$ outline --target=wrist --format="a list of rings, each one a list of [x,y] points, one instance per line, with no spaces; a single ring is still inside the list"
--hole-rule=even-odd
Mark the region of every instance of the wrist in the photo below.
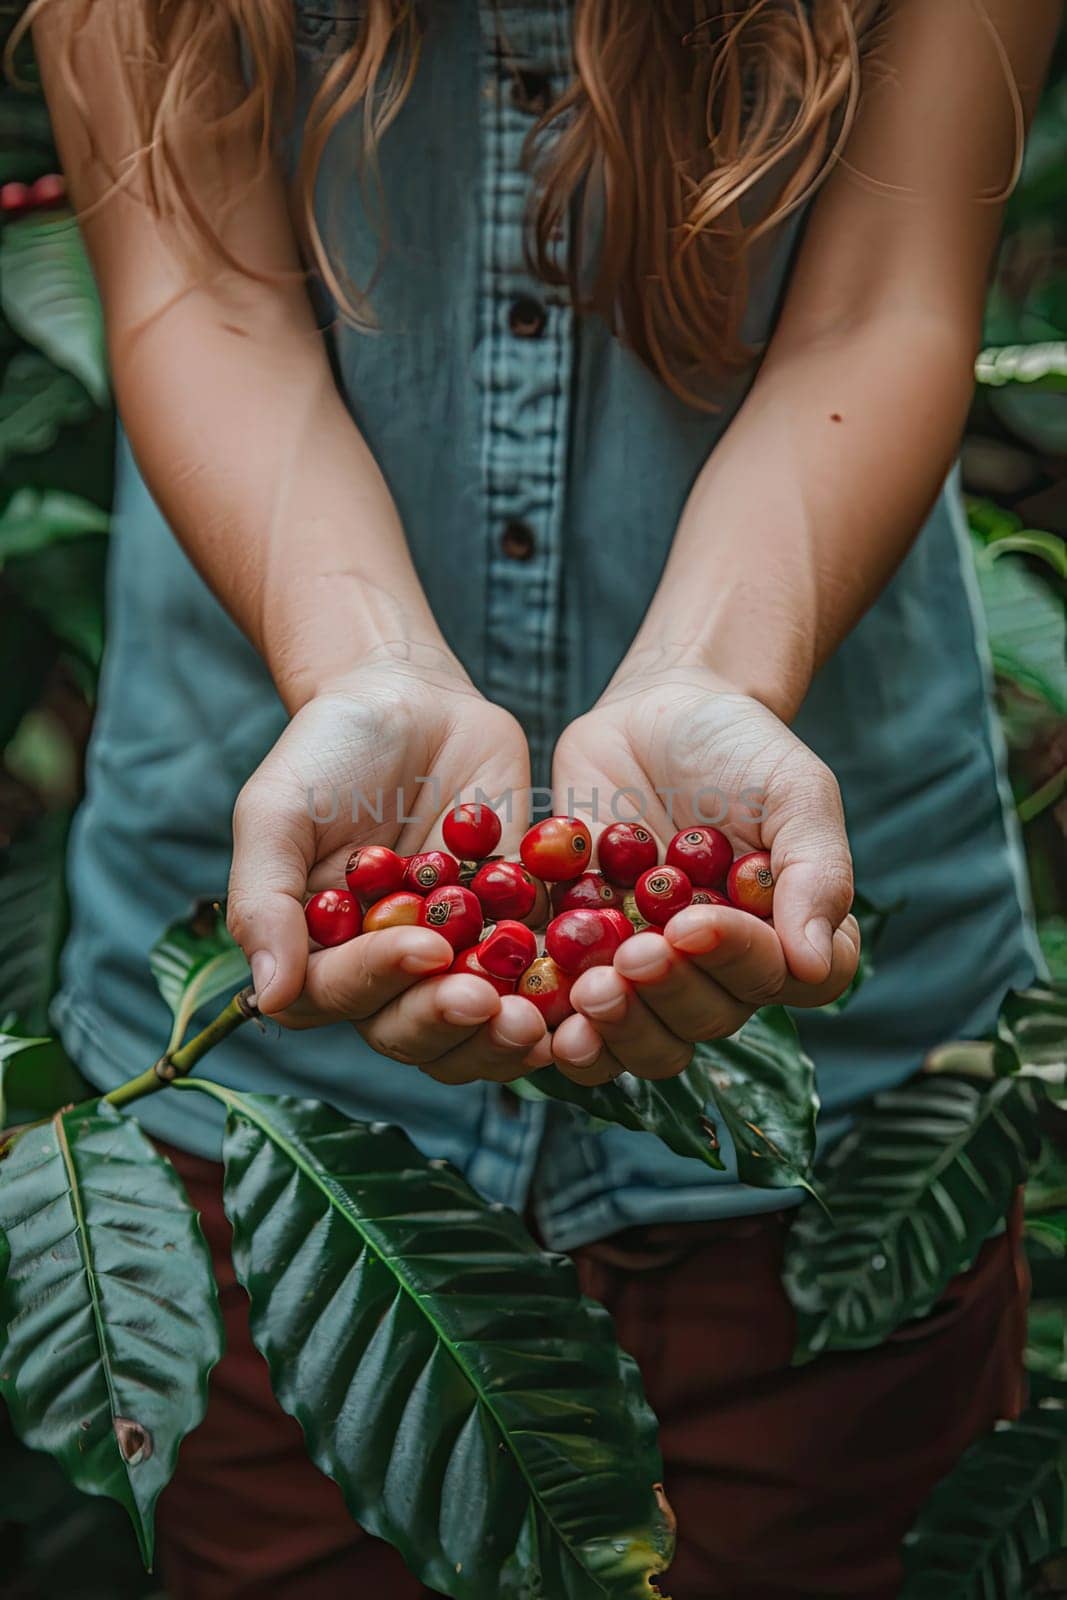
[[[349,691],[370,674],[390,669],[419,681],[455,687],[471,683],[464,669],[447,645],[427,607],[425,616],[411,617],[389,598],[387,606],[376,612],[364,604],[358,617],[335,605],[322,612],[313,607],[303,608],[304,620],[291,609],[284,628],[264,628],[264,655],[281,700],[292,715],[311,699],[328,693]]]
[[[788,725],[799,710],[810,681],[810,673],[777,660],[769,653],[765,656],[728,658],[710,642],[707,646],[643,639],[640,634],[611,680],[601,699],[605,702],[668,684],[692,688],[717,697],[738,697],[758,702]]]
[[[382,683],[387,680],[405,685],[405,694],[418,690],[435,694],[479,695],[465,668],[444,643],[429,640],[393,639],[383,640],[321,675],[306,678],[298,708],[310,699],[331,695],[365,694],[371,679]]]

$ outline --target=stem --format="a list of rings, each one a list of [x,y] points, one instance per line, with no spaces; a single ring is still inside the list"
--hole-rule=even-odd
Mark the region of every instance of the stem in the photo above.
[[[258,1015],[254,990],[249,986],[237,994],[219,1014],[201,1032],[172,1054],[166,1054],[149,1069],[104,1095],[101,1099],[120,1108],[147,1095],[155,1093],[187,1075],[205,1054],[245,1022]],[[54,1114],[7,1131],[0,1143],[0,1160],[6,1157],[15,1144],[27,1133],[52,1121]]]
[[[1020,802],[1017,807],[1017,812],[1020,819],[1024,823],[1032,820],[1057,801],[1067,790],[1067,767],[1063,767],[1040,787]]]
[[[169,1086],[176,1079],[186,1076],[206,1054],[231,1033],[258,1014],[252,988],[246,988],[237,994],[203,1030],[172,1054],[164,1056],[149,1069],[111,1091],[102,1098],[108,1103],[120,1108]]]

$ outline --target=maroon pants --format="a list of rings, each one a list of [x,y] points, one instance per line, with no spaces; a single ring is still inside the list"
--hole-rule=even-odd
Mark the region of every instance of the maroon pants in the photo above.
[[[620,1342],[639,1362],[650,1402],[660,1419],[667,1491],[679,1520],[678,1554],[663,1590],[677,1600],[832,1600],[894,1600],[900,1583],[898,1545],[927,1494],[971,1441],[1020,1408],[1027,1281],[1020,1254],[1018,1214],[1007,1234],[987,1243],[973,1269],[956,1280],[931,1317],[903,1328],[881,1348],[790,1367],[794,1322],[779,1279],[787,1212],[757,1218],[636,1229],[575,1253],[583,1290],[611,1309]],[[183,1445],[176,1476],[161,1499],[159,1516],[164,1580],[172,1600],[329,1600],[347,1593],[388,1595],[390,1600],[421,1600],[428,1595],[390,1547],[364,1534],[350,1519],[336,1486],[309,1463],[299,1427],[273,1401],[266,1365],[250,1340],[246,1297],[233,1276],[218,1165],[168,1148],[186,1183],[214,1255],[227,1334],[227,1350],[211,1379],[208,1417]]]

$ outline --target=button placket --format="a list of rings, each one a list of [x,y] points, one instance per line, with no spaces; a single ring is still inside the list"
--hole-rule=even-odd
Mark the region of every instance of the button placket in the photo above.
[[[479,337],[474,363],[483,403],[482,486],[487,574],[487,691],[521,718],[529,736],[537,781],[545,775],[562,703],[560,590],[570,378],[573,349],[572,318],[565,303],[530,277],[525,248],[531,183],[521,164],[524,145],[535,119],[549,105],[554,86],[569,72],[570,8],[565,0],[534,6],[488,3],[480,5],[485,82],[482,117],[482,248]]]

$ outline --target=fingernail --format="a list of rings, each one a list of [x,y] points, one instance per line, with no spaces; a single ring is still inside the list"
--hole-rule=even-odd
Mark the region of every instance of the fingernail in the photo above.
[[[610,966],[597,966],[582,974],[572,991],[571,1002],[579,1012],[601,1021],[614,1022],[623,1018],[627,1009],[628,993],[625,982]]]
[[[254,988],[257,1001],[261,1001],[269,989],[277,970],[276,958],[268,951],[259,949],[249,958]]]
[[[829,921],[823,917],[809,920],[805,927],[805,937],[811,948],[829,971],[832,961],[832,930]]]
[[[402,971],[414,975],[423,975],[436,971],[440,971],[450,964],[448,956],[435,955],[428,952],[411,951],[400,957],[399,965]]]
[[[514,1020],[510,1021],[506,1018],[499,1018],[490,1031],[494,1042],[506,1048],[527,1049],[531,1047],[531,1039],[530,1030]]]
[[[669,942],[677,949],[689,954],[708,954],[722,942],[722,934],[714,918],[714,914],[702,909],[693,908],[679,912],[669,925]]]
[[[665,976],[670,967],[670,954],[665,940],[658,934],[639,934],[620,948],[615,963],[616,969],[628,977],[649,980]]]
[[[622,1021],[627,1008],[627,998],[624,994],[611,997],[593,998],[590,1002],[583,999],[578,1002],[578,1008],[582,1013],[597,1021],[610,1022]]]
[[[491,1007],[481,1008],[473,1004],[462,1004],[448,1005],[442,1008],[442,1017],[444,1021],[454,1026],[478,1026],[488,1021],[492,1014]]]
[[[597,1044],[583,1052],[571,1052],[561,1057],[565,1062],[567,1066],[579,1069],[591,1068],[599,1059],[602,1049],[601,1045]]]

